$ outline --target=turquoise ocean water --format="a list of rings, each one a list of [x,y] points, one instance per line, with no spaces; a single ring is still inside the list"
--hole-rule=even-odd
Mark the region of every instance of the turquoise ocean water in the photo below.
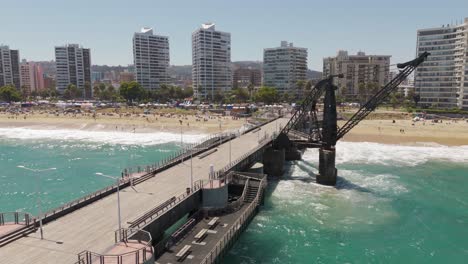
[[[290,163],[284,179],[276,182],[270,182],[265,205],[224,259],[224,263],[468,263],[468,147],[445,147],[441,146],[411,147],[365,143],[345,143],[337,144],[337,163],[339,179],[337,188],[326,187],[315,184],[312,175],[316,173],[318,153],[314,150],[308,150],[301,161]]]
[[[265,205],[224,259],[223,263],[457,263],[467,263],[468,255],[468,146],[456,147],[447,147],[435,145],[414,147],[365,143],[354,143],[342,142],[337,145],[337,166],[339,170],[339,180],[337,188],[320,186],[314,183],[313,176],[317,171],[317,150],[307,150],[302,161],[289,163],[285,177],[279,181],[271,181],[267,193]],[[44,209],[49,209],[111,184],[112,180],[94,175],[98,172],[117,176],[123,167],[154,162],[167,156],[179,148],[180,135],[164,134],[151,134],[146,135],[104,132],[71,133],[62,129],[52,132],[22,129],[0,129],[0,211],[24,211],[36,213],[37,183],[39,178],[41,187],[40,193]],[[20,165],[39,168],[57,167],[55,171],[43,173],[40,177],[16,167]],[[202,136],[186,136],[185,141],[196,141]]]

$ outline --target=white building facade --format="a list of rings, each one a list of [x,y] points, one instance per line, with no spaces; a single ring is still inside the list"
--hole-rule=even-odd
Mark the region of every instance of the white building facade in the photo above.
[[[78,44],[67,44],[69,45],[55,47],[56,71],[56,82],[57,90],[61,95],[65,91],[68,85],[73,84],[79,89],[84,89],[85,84],[88,83],[91,85],[91,61],[90,50],[79,46]]]
[[[152,28],[142,28],[141,32],[135,32],[133,39],[133,48],[134,62],[136,74],[136,81],[148,90],[154,90],[159,89],[162,84],[168,84],[168,74],[167,70],[170,62],[169,51],[169,42],[168,37],[164,36],[154,35]]]
[[[416,93],[420,95],[420,100],[419,104],[424,107],[444,108],[445,109],[457,108],[468,109],[468,18],[465,18],[464,22],[457,25],[448,25],[437,28],[422,29],[417,31],[417,55],[421,54],[426,51],[432,54],[416,69],[415,78],[415,87]]]
[[[231,53],[231,37],[230,33],[223,32],[215,30],[215,24],[211,23],[207,23],[192,33],[192,83],[195,97],[202,100],[209,100],[213,101],[216,94],[221,94],[232,89],[232,76]]]
[[[326,77],[332,75],[343,74],[344,78],[334,78],[333,83],[340,89],[339,92],[343,95],[350,98],[357,98],[359,91],[359,85],[373,83],[381,87],[388,83],[390,79],[390,60],[391,56],[387,55],[367,55],[363,52],[359,52],[355,55],[348,55],[348,51],[340,50],[336,57],[328,57],[323,59],[323,76]]]
[[[12,85],[19,90],[21,84],[20,80],[19,51],[17,50],[12,50],[7,46],[0,46],[0,87],[8,85]]]
[[[297,97],[301,95],[303,91],[297,85],[298,81],[307,81],[307,58],[308,54],[306,48],[294,47],[293,43],[289,43],[286,41],[282,41],[280,47],[264,49],[263,64],[263,85],[276,88],[280,94],[287,93],[292,97]]]

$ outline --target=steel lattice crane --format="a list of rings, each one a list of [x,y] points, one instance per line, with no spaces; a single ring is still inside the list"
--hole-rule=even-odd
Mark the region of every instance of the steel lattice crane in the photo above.
[[[333,78],[337,77],[342,79],[343,75],[332,75],[320,81],[311,91],[307,96],[299,108],[292,116],[273,143],[273,147],[277,149],[285,149],[286,155],[286,159],[296,159],[301,154],[295,154],[298,147],[313,147],[320,148],[319,153],[319,174],[316,182],[328,185],[336,185],[335,150],[336,142],[345,135],[388,97],[419,65],[425,61],[430,54],[425,52],[415,59],[401,64],[397,64],[397,67],[400,71],[392,80],[383,87],[370,99],[339,129],[337,125],[337,120],[335,90],[338,88],[333,85]],[[304,122],[309,116],[310,124],[315,126],[304,137],[308,138],[307,142],[299,141],[291,141],[288,136],[295,137],[305,133],[296,131],[297,127],[301,121]],[[325,93],[322,126],[318,126],[316,103]]]
[[[336,140],[340,139],[362,120],[388,97],[392,91],[396,90],[399,85],[429,56],[429,53],[425,52],[415,59],[411,61],[401,64],[396,64],[400,71],[390,82],[383,87],[350,118],[337,132]],[[301,121],[306,120],[306,116],[310,113],[313,126],[311,132],[319,135],[308,135],[310,142],[314,138],[318,138],[317,144],[324,137],[323,130],[317,128],[319,123],[317,119],[317,112],[316,105],[318,100],[323,96],[325,92],[332,84],[333,78],[342,78],[342,75],[332,75],[318,82],[310,92],[301,105],[294,113],[280,133],[286,134],[291,133],[296,133],[295,129]]]

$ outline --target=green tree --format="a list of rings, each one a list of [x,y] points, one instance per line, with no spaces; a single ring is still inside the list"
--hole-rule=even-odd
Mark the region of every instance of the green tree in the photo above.
[[[193,88],[191,87],[187,87],[183,90],[184,98],[192,97],[194,93]]]
[[[276,89],[272,87],[262,86],[258,91],[255,96],[255,98],[257,102],[262,102],[266,104],[271,104],[277,102],[279,98],[278,93]]]
[[[25,101],[27,100],[30,94],[30,90],[27,86],[23,85],[22,87],[21,85],[21,92],[22,100]]]
[[[99,98],[100,92],[99,85],[95,84],[93,88],[93,97],[95,98]]]
[[[379,91],[380,85],[378,83],[372,82],[367,84],[367,91],[369,95],[369,98],[368,96],[367,100],[371,98],[370,97],[374,95]]]
[[[1,99],[9,103],[14,102],[20,101],[21,99],[21,94],[15,87],[11,85],[7,85],[0,88],[0,99]]]
[[[85,82],[84,87],[84,98],[86,99],[90,99],[92,97],[91,84],[89,82]]]
[[[312,80],[308,80],[305,85],[304,89],[307,91],[310,91],[311,90],[313,85]]]
[[[137,82],[135,81],[131,81],[133,82],[123,82],[120,87],[120,95],[128,102],[137,101],[141,100],[146,97],[147,94],[143,87]]]
[[[65,90],[63,96],[64,98],[69,100],[73,100],[77,98],[82,96],[83,94],[82,90],[78,89],[75,85],[71,84],[69,84]]]
[[[287,93],[283,93],[282,98],[283,101],[287,103],[291,102],[290,101],[290,97],[289,93],[285,92]]]
[[[171,89],[172,88],[165,84],[162,84],[158,90],[157,89],[157,94],[156,94],[159,101],[165,102],[171,99]],[[173,94],[175,92],[173,91],[172,91]]]
[[[301,98],[301,96],[304,92],[305,84],[306,86],[306,81],[304,80],[298,80],[296,83],[296,89],[297,87],[296,94],[296,99],[299,98]]]
[[[246,102],[249,98],[249,93],[247,89],[243,88],[239,88],[231,90],[230,96],[231,100],[232,100],[239,103],[244,102]]]
[[[213,97],[214,101],[217,102],[221,103],[225,97],[225,96],[221,91],[217,90],[216,90]]]
[[[252,100],[252,95],[255,87],[254,86],[251,82],[247,87],[247,89],[249,93],[249,99]]]
[[[396,94],[397,93],[391,93],[390,96],[390,104],[391,104],[393,109],[395,109],[399,103],[399,100]]]
[[[364,83],[359,83],[358,86],[358,99],[361,104],[365,103],[367,100],[367,85]]]

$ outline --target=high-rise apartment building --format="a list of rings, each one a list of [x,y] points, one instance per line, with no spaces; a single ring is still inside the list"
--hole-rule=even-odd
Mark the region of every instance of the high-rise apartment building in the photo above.
[[[233,88],[237,89],[238,88],[247,88],[251,85],[255,87],[257,87],[261,85],[261,81],[262,79],[261,74],[261,70],[259,69],[255,69],[250,67],[246,68],[240,67],[242,68],[239,68],[234,70],[233,79]]]
[[[230,33],[223,32],[215,30],[215,24],[212,23],[202,24],[203,25],[192,34],[192,79],[194,91],[194,96],[199,99],[203,99],[214,100],[214,96],[218,93],[223,93],[232,89],[231,48],[231,38]]]
[[[417,53],[418,55],[426,51],[432,54],[416,69],[415,78],[415,89],[420,98],[419,104],[424,107],[451,108],[457,108],[468,109],[468,18],[465,18],[464,22],[457,25],[448,25],[436,28],[421,29],[417,31]]]
[[[151,90],[159,89],[161,84],[167,84],[168,80],[168,75],[167,70],[169,66],[169,42],[168,37],[164,36],[154,35],[152,28],[142,28],[141,32],[134,33],[133,42],[134,63],[136,71],[136,81],[146,89]]]
[[[60,94],[64,92],[68,85],[73,84],[79,89],[84,89],[85,84],[88,83],[91,85],[91,65],[90,50],[79,46],[78,44],[70,44],[63,46],[55,47],[56,69],[56,82],[57,90]]]
[[[289,43],[286,41],[282,41],[280,47],[264,49],[263,64],[263,85],[268,86],[275,87],[279,93],[288,93],[292,96],[299,97],[301,92],[298,86],[298,81],[306,81],[307,65],[307,48],[294,47],[293,43]]]
[[[323,58],[323,76],[325,77],[330,75],[343,74],[345,78],[334,78],[334,84],[339,87],[339,92],[343,95],[350,98],[357,98],[359,91],[359,85],[373,83],[378,85],[378,87],[384,86],[389,81],[390,73],[390,60],[391,56],[387,55],[367,55],[363,52],[359,52],[355,55],[348,55],[348,51],[339,51],[336,57]]]
[[[19,50],[10,50],[8,46],[0,46],[0,87],[7,85],[14,85],[19,91],[21,84],[20,79],[20,75]]]
[[[30,93],[34,91],[38,92],[39,91],[44,89],[44,74],[41,65],[33,62],[29,62],[23,61],[20,66],[21,72],[21,87],[24,88]]]

